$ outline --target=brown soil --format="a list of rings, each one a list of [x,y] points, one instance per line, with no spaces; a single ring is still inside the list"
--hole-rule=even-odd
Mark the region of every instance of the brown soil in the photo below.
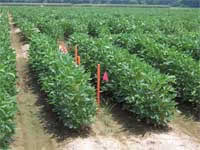
[[[15,134],[13,143],[11,145],[11,149],[16,150],[55,150],[57,146],[55,140],[50,137],[52,136],[46,133],[41,122],[40,115],[41,106],[37,105],[37,102],[39,98],[40,94],[36,92],[35,93],[34,87],[30,84],[31,80],[29,73],[29,68],[27,62],[28,61],[27,52],[28,45],[24,45],[22,41],[20,40],[21,38],[18,33],[21,31],[18,29],[13,25],[11,16],[10,15],[11,33],[11,40],[12,48],[16,50],[16,62],[17,78],[18,76],[17,83],[17,90],[19,91],[17,96],[17,100],[18,110],[16,118],[16,134]]]
[[[97,115],[97,119],[96,123],[92,126],[91,130],[91,134],[87,137],[83,137],[73,138],[70,141],[68,138],[67,144],[63,145],[63,150],[200,150],[200,122],[190,119],[186,118],[184,114],[177,114],[176,119],[169,124],[169,128],[163,129],[158,129],[146,125],[137,121],[136,119],[132,118],[130,114],[126,112],[122,112],[118,106],[114,106],[113,108],[106,108],[107,106],[103,107],[101,112]]]

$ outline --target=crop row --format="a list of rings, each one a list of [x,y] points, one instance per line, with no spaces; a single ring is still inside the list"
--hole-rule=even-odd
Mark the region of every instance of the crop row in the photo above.
[[[14,19],[19,27],[20,27],[25,37],[28,41],[30,45],[29,56],[29,62],[33,71],[37,76],[42,91],[46,93],[48,97],[48,103],[53,106],[53,110],[58,116],[61,122],[67,127],[73,129],[79,129],[88,126],[95,121],[96,109],[95,91],[93,87],[89,84],[90,78],[90,74],[85,72],[81,66],[77,66],[74,62],[74,60],[69,54],[65,54],[61,53],[55,40],[46,34],[38,33],[38,30],[34,26],[34,24],[25,20],[23,23],[13,12]]]
[[[200,60],[200,28],[198,28],[199,31],[195,32],[188,31],[188,30],[184,31],[182,30],[186,30],[184,28],[180,29],[179,30],[177,26],[175,29],[172,27],[168,26],[168,28],[163,29],[163,27],[156,22],[160,22],[154,19],[155,23],[152,23],[148,25],[150,26],[145,26],[137,20],[134,22],[125,20],[113,19],[109,19],[113,21],[112,22],[107,21],[107,20],[103,22],[98,19],[95,18],[89,22],[87,30],[88,30],[88,34],[96,38],[101,37],[105,35],[123,35],[123,34],[131,36],[131,37],[136,36],[137,39],[137,35],[139,35],[143,37],[141,38],[148,37],[155,40],[156,42],[174,49],[180,52],[180,53],[184,53],[192,57],[198,61],[199,60]],[[170,30],[170,29],[173,31],[166,31],[167,29]],[[122,23],[124,24],[119,24]]]
[[[128,49],[132,54],[136,54],[150,64],[156,68],[157,68],[162,72],[166,74],[174,75],[176,78],[176,83],[174,86],[176,89],[178,95],[177,96],[182,102],[184,101],[188,101],[196,104],[200,104],[200,64],[199,62],[194,60],[193,58],[178,51],[174,48],[173,47],[169,47],[160,43],[145,35],[141,35],[132,33],[131,34],[127,33],[129,34],[120,34],[114,37],[113,38],[113,43],[121,47]]]
[[[183,32],[185,33],[181,33],[178,35],[170,35],[158,34],[148,36],[150,37],[154,37],[153,40],[154,38],[156,42],[166,45],[170,48],[175,49],[180,52],[183,52],[188,55],[194,58],[195,60],[200,61],[200,33],[198,32]]]
[[[0,65],[0,147],[4,147],[10,139],[10,137],[14,132],[15,127],[14,120],[13,121],[16,111],[16,97],[15,99],[16,91],[16,62],[14,50],[11,48],[9,26],[7,13],[3,10],[0,15],[0,58],[1,62]]]
[[[131,11],[123,9],[103,10],[99,8],[86,10],[82,8],[83,9],[75,10],[71,9],[63,11],[62,9],[50,9],[46,8],[40,10],[40,13],[38,9],[26,9],[25,8],[23,12],[19,12],[19,16],[26,18],[31,22],[34,22],[37,28],[43,32],[49,33],[54,37],[60,38],[67,37],[74,31],[83,33],[87,33],[94,37],[104,36],[104,34],[110,34],[133,33],[144,34],[154,39],[158,42],[163,44],[167,44],[169,47],[173,47],[177,50],[185,53],[189,55],[198,60],[199,60],[200,56],[200,42],[199,38],[200,32],[200,18],[198,14],[198,10],[184,11],[171,10],[169,11],[157,9],[153,10],[151,9],[144,11],[140,9],[136,9],[133,14]]]
[[[195,35],[195,40],[185,44],[182,38],[177,38],[176,42],[181,44],[173,44],[170,40],[171,36],[176,37],[180,35],[184,38],[189,34],[193,36],[195,31],[198,31],[198,26],[199,20],[195,21],[191,25],[195,28],[190,29],[186,23],[179,18],[178,23],[172,23],[179,17],[171,15],[166,16],[165,14],[160,15],[149,15],[145,21],[145,14],[140,17],[126,13],[120,14],[113,11],[110,16],[104,13],[100,15],[92,10],[88,11],[83,9],[78,13],[68,9],[67,14],[55,9],[51,10],[45,9],[38,15],[38,10],[32,9],[30,11],[24,10],[24,12],[16,12],[17,21],[24,26],[26,32],[31,35],[33,29],[53,37],[55,41],[60,38],[65,38],[73,45],[78,44],[79,46],[82,63],[88,71],[92,73],[92,77],[95,78],[96,65],[100,62],[103,66],[102,70],[107,70],[112,79],[108,83],[103,85],[102,92],[107,92],[112,95],[115,101],[123,104],[124,108],[137,115],[139,118],[155,124],[166,124],[171,118],[175,109],[175,105],[174,101],[176,93],[178,98],[184,101],[189,101],[195,104],[199,104],[200,91],[199,80],[200,69],[199,62],[192,58],[198,59],[199,55],[199,47],[198,34]],[[187,21],[194,12],[190,12],[192,13],[186,17]],[[23,24],[22,21],[24,18],[28,19]],[[165,22],[169,25],[167,26],[162,22]],[[124,48],[115,47],[115,45],[119,46]],[[166,35],[166,40],[162,37]],[[85,15],[79,15],[85,12]],[[34,28],[30,27],[34,24]],[[152,68],[150,65],[158,69]],[[171,85],[177,90],[174,90]],[[142,59],[138,58],[137,56],[141,57]],[[146,61],[149,65],[143,61]]]
[[[79,53],[82,59],[82,63],[88,70],[92,72],[94,78],[95,69],[96,65],[100,63],[102,67],[102,72],[106,70],[110,76],[109,83],[104,83],[102,88],[102,92],[106,92],[113,97],[114,101],[122,104],[123,108],[137,115],[138,118],[154,124],[161,125],[165,125],[173,116],[175,109],[175,103],[173,100],[175,96],[175,92],[171,85],[175,82],[174,77],[170,76],[163,75],[146,63],[138,58],[134,55],[130,55],[127,50],[118,48],[114,46],[105,38],[103,38],[96,40],[91,39],[87,34],[81,33],[74,33],[70,38],[71,43],[74,45],[79,44]]]
[[[122,103],[124,107],[131,112],[135,113],[141,119],[154,124],[161,125],[166,125],[168,121],[172,119],[175,109],[175,102],[173,101],[174,95],[175,97],[174,90],[170,84],[174,83],[174,79],[168,76],[162,75],[154,69],[140,60],[135,56],[129,55],[128,51],[120,50],[114,50],[115,47],[110,47],[112,48],[107,51],[102,50],[108,46],[106,42],[104,45],[100,46],[101,44],[97,41],[89,40],[89,36],[85,37],[81,35],[79,35],[73,40],[78,42],[72,44],[79,44],[82,60],[86,63],[85,66],[88,70],[94,74],[97,62],[106,64],[102,64],[109,68],[109,73],[113,78],[109,84],[105,84],[103,88],[108,90],[103,91],[111,93],[117,102]],[[79,43],[78,39],[85,39],[84,43]],[[40,60],[38,57],[32,60],[38,61]],[[33,51],[34,52],[29,54],[36,55],[36,51]],[[89,43],[92,47],[86,47]],[[127,66],[125,71],[123,71],[125,66]],[[47,47],[39,49],[48,49]],[[36,66],[35,69],[39,68],[39,66]],[[87,54],[86,58],[83,54]],[[32,40],[36,39],[33,36]],[[51,48],[56,50],[56,47]],[[95,42],[92,46],[91,44]],[[38,44],[41,45],[42,43]],[[89,58],[91,59],[84,59]],[[107,59],[112,58],[114,59]]]
[[[57,43],[48,36],[38,33],[40,34],[34,34],[31,38],[30,43],[29,58],[29,62],[32,68],[38,77],[39,82],[41,86],[41,89],[47,93],[49,105],[50,103],[53,107],[53,109],[56,113],[65,126],[75,129],[87,126],[91,124],[94,120],[94,117],[96,113],[95,92],[94,88],[89,84],[90,76],[87,72],[86,74],[82,67],[76,66],[72,57],[67,54],[65,55],[61,53],[58,49]]]
[[[176,28],[164,29],[160,26],[158,22],[154,23],[160,28],[155,32],[154,30],[156,25],[152,24],[147,28],[144,26],[143,28],[139,28],[138,31],[133,29],[138,27],[131,23],[129,16],[122,19],[120,15],[116,20],[115,16],[111,21],[106,20],[108,19],[100,20],[93,17],[88,23],[87,28],[87,33],[94,38],[102,38],[106,37],[107,39],[111,38],[115,44],[119,45],[129,50],[129,52],[134,53],[143,58],[146,62],[159,69],[163,73],[173,75],[176,77],[176,83],[173,84],[176,89],[178,99],[182,100],[178,102],[191,102],[196,105],[200,104],[200,66],[199,62],[200,50],[200,43],[198,34],[189,30],[185,31],[187,27],[180,29]],[[43,24],[43,28],[47,27],[45,33],[52,35],[56,35],[47,31],[58,30],[59,27],[68,33],[67,39],[74,32],[79,32],[74,29],[73,31],[73,26],[68,23],[68,26],[63,27],[62,25],[55,26],[49,27],[46,23],[41,21],[40,24]],[[168,21],[168,20],[160,18],[160,25],[164,20]],[[164,38],[164,34],[166,34],[168,38]],[[172,42],[173,38],[171,41],[172,36],[175,40]],[[155,34],[148,34],[152,32]],[[197,61],[193,60],[194,57]]]

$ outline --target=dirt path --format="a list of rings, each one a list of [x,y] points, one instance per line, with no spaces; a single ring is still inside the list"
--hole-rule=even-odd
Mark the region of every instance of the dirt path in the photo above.
[[[183,117],[185,116],[182,114],[177,115],[176,119],[169,124],[169,128],[160,130],[151,128],[151,127],[138,122],[135,119],[128,116],[127,113],[119,113],[119,108],[111,112],[107,112],[107,110],[103,110],[98,116],[96,123],[92,126],[92,130],[93,134],[91,134],[86,137],[80,137],[72,138],[64,143],[62,150],[200,150],[200,122],[196,122]]]
[[[20,30],[18,29],[13,25],[11,16],[9,16],[11,27],[11,38],[12,46],[16,51],[16,67],[18,79],[17,82],[17,89],[19,92],[17,96],[17,100],[18,110],[16,118],[16,135],[14,136],[14,140],[12,144],[11,145],[11,149],[16,150],[55,150],[57,145],[56,144],[55,140],[51,139],[51,135],[48,135],[44,130],[40,117],[40,112],[41,106],[38,106],[37,103],[39,96],[39,94],[35,92],[35,91],[31,85],[30,82],[31,79],[29,74],[29,70],[27,62],[28,61],[27,52],[26,53],[28,46],[26,45],[24,46],[22,41],[21,43],[20,39],[21,39],[18,33]]]

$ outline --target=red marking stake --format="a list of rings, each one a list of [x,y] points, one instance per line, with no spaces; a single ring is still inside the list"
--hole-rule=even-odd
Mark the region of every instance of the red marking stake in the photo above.
[[[80,56],[78,56],[77,59],[77,64],[80,65]]]
[[[97,67],[97,98],[98,112],[100,109],[100,64],[98,64]]]

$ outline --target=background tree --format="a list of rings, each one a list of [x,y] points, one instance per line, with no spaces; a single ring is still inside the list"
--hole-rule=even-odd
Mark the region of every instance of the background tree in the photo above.
[[[43,2],[56,3],[71,3],[76,4],[81,3],[79,4],[86,3],[103,4],[139,4],[156,5],[162,5],[179,6],[196,7],[200,7],[200,0],[0,0],[0,2],[22,2],[39,3]]]

